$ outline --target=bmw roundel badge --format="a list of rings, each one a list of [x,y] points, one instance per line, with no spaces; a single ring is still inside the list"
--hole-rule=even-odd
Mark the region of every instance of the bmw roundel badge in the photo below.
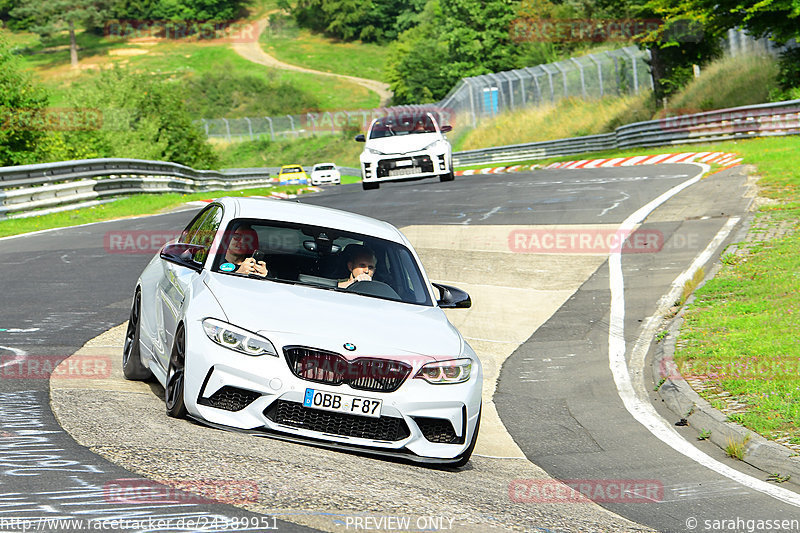
[[[349,351],[354,351],[356,350],[356,346],[353,344],[348,342],[343,345],[344,348]]]

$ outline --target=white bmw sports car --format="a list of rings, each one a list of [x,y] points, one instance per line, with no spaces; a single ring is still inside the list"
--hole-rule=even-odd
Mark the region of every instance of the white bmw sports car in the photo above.
[[[123,355],[124,374],[129,380],[154,377],[164,386],[167,414],[176,417],[188,416],[209,425],[336,448],[405,458],[412,461],[463,466],[469,459],[477,438],[481,412],[482,366],[477,356],[441,309],[470,307],[469,295],[453,287],[430,283],[410,242],[393,225],[366,217],[332,209],[268,199],[220,198],[201,211],[186,227],[176,243],[167,244],[142,272],[135,290]]]
[[[428,111],[420,114],[390,115],[373,120],[366,135],[360,134],[354,138],[359,142],[365,142],[365,146],[360,158],[362,178],[362,187],[366,190],[379,188],[381,182],[414,180],[439,176],[440,181],[452,181],[454,177],[452,162],[452,149],[444,134],[453,129],[448,125],[440,126],[433,114]]]

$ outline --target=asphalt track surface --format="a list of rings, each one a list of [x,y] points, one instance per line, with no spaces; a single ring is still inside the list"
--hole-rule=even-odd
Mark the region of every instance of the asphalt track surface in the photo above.
[[[798,518],[798,508],[698,464],[660,441],[631,416],[619,396],[609,366],[609,265],[606,261],[574,295],[505,362],[494,398],[501,418],[524,455],[555,478],[565,480],[651,480],[661,491],[652,501],[601,503],[613,512],[659,531],[719,531],[754,530],[747,521]],[[2,307],[0,316],[0,355],[53,356],[56,360],[72,354],[88,340],[128,319],[131,288],[150,256],[106,253],[102,237],[111,230],[173,230],[186,224],[194,211],[60,230],[0,241]],[[520,226],[618,224],[643,205],[698,172],[695,165],[660,165],[649,167],[536,172],[507,175],[462,177],[451,183],[417,182],[385,185],[378,191],[362,192],[358,185],[337,187],[302,201],[354,211],[388,221],[396,225],[499,225]],[[0,473],[0,517],[143,517],[182,518],[218,516],[218,530],[235,530],[221,518],[260,517],[230,506],[204,503],[131,505],[108,500],[107,484],[133,475],[80,446],[59,428],[48,406],[48,379],[0,379]],[[629,347],[636,340],[643,320],[654,312],[660,296],[732,217],[742,217],[746,208],[744,176],[730,171],[703,180],[660,206],[642,226],[663,236],[659,252],[622,254],[625,287],[625,334]],[[760,480],[766,475],[730,460],[710,443],[692,443],[710,456]],[[520,530],[565,530],[542,523],[519,523]],[[276,522],[281,531],[305,530],[296,524]],[[666,420],[677,421],[678,414],[660,410]],[[693,442],[694,430],[679,428]]]

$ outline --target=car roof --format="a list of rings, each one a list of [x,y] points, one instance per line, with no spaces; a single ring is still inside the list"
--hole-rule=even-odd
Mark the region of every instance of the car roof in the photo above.
[[[327,165],[336,166],[335,163],[329,162],[322,162],[314,165],[314,167],[322,166],[323,165]]]
[[[386,222],[369,217],[335,209],[288,201],[267,198],[239,197],[223,197],[214,201],[226,207],[234,207],[235,218],[250,218],[292,222],[333,228],[372,236],[400,243],[406,244],[405,239],[398,229]]]

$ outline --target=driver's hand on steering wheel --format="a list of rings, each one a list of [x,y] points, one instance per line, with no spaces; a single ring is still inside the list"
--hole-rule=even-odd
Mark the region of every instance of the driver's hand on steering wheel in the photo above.
[[[353,281],[372,281],[372,276],[371,276],[367,273],[362,273],[357,276],[352,278]]]

